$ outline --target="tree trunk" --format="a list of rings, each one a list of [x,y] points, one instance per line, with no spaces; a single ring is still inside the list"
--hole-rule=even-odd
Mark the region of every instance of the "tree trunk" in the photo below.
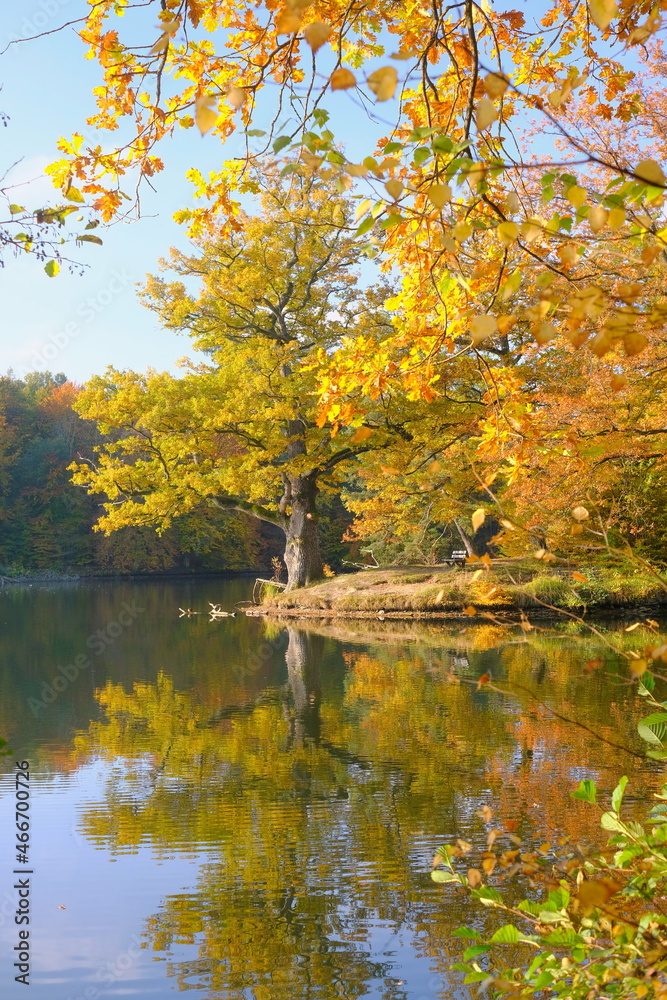
[[[287,591],[306,586],[322,578],[322,562],[319,545],[317,514],[316,509],[317,486],[315,476],[311,475],[291,477],[286,485],[288,489],[291,511],[285,518],[286,544],[284,558],[288,573]]]

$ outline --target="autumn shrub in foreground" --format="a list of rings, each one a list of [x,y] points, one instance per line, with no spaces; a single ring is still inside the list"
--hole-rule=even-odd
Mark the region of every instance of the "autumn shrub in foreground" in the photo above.
[[[515,905],[496,889],[483,883],[488,871],[492,870],[488,856],[482,861],[482,871],[472,867],[465,873],[458,871],[454,861],[464,853],[460,847],[441,847],[435,859],[440,865],[431,873],[434,881],[463,887],[484,906],[495,909],[502,922],[488,938],[473,928],[463,927],[455,933],[469,942],[461,959],[453,968],[465,974],[465,984],[483,983],[494,995],[631,998],[658,997],[667,993],[667,916],[664,909],[664,895],[667,882],[667,785],[663,786],[642,823],[622,817],[621,808],[627,777],[621,778],[611,797],[611,808],[601,811],[600,826],[611,834],[606,848],[586,858],[578,845],[565,848],[557,861],[516,850],[505,852],[514,870],[539,878],[540,871],[547,876],[545,889]],[[596,805],[596,786],[591,780],[583,780],[572,796]],[[513,946],[509,963],[507,945]]]

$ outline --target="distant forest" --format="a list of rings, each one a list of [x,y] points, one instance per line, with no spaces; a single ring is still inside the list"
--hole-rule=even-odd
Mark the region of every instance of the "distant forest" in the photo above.
[[[9,374],[0,378],[0,575],[14,576],[47,572],[87,574],[121,573],[265,571],[282,549],[280,534],[258,520],[208,507],[178,519],[160,536],[151,526],[124,528],[108,536],[92,529],[101,511],[101,498],[88,495],[85,490],[71,483],[68,465],[75,459],[95,460],[95,447],[102,439],[95,423],[82,419],[72,408],[79,388],[62,373],[29,373],[20,380]],[[325,504],[323,540],[324,559],[337,569],[348,548],[340,541],[352,518],[337,497]]]

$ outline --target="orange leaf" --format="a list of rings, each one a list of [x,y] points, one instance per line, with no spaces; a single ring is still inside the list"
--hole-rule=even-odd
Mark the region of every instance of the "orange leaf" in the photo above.
[[[330,78],[331,90],[347,89],[356,86],[356,79],[353,73],[348,69],[344,67],[340,67],[332,73]]]
[[[320,21],[316,21],[306,26],[304,30],[304,37],[314,53],[327,41],[331,34],[331,30],[330,26]]]
[[[385,101],[393,97],[398,81],[398,75],[396,69],[392,66],[387,66],[379,69],[370,74],[367,80],[368,87],[376,96],[378,102]]]
[[[587,577],[586,577],[581,573],[577,571],[573,571],[572,578],[577,581],[586,583],[589,582]]]
[[[359,427],[354,434],[350,441],[351,444],[356,444],[361,443],[366,440],[371,436],[372,432],[371,428],[365,427]]]
[[[488,673],[484,673],[478,680],[477,686],[477,690],[480,690],[484,686],[488,684],[490,680],[490,676]]]

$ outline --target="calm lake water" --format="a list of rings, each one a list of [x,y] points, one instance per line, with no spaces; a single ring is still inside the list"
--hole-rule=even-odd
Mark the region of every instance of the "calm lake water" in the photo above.
[[[178,618],[178,607],[207,611],[209,600],[229,609],[250,596],[252,581],[105,583],[0,590],[0,734],[9,739],[15,755],[1,760],[0,887],[0,996],[26,996],[14,979],[17,895],[14,868],[30,870],[31,1000],[93,1000],[140,996],[162,1000],[184,990],[194,1000],[332,1000],[339,997],[423,1000],[468,995],[451,966],[463,948],[452,932],[464,922],[483,928],[494,917],[430,878],[434,850],[461,837],[474,846],[462,869],[478,863],[490,828],[503,830],[498,843],[509,849],[508,831],[521,839],[523,851],[567,835],[584,845],[603,842],[595,810],[568,797],[578,780],[590,776],[608,793],[622,773],[630,775],[630,808],[660,785],[664,768],[621,749],[641,751],[635,690],[617,675],[618,657],[572,628],[507,631],[491,623],[444,625],[366,621],[298,630],[240,616],[210,622],[207,614]],[[16,849],[14,759],[31,762],[29,867],[18,863]],[[626,647],[657,641],[645,626],[627,634],[627,619],[611,634]],[[486,673],[508,696],[475,683]],[[619,747],[612,747],[566,719],[576,720]],[[486,805],[495,811],[489,825],[478,813]]]

